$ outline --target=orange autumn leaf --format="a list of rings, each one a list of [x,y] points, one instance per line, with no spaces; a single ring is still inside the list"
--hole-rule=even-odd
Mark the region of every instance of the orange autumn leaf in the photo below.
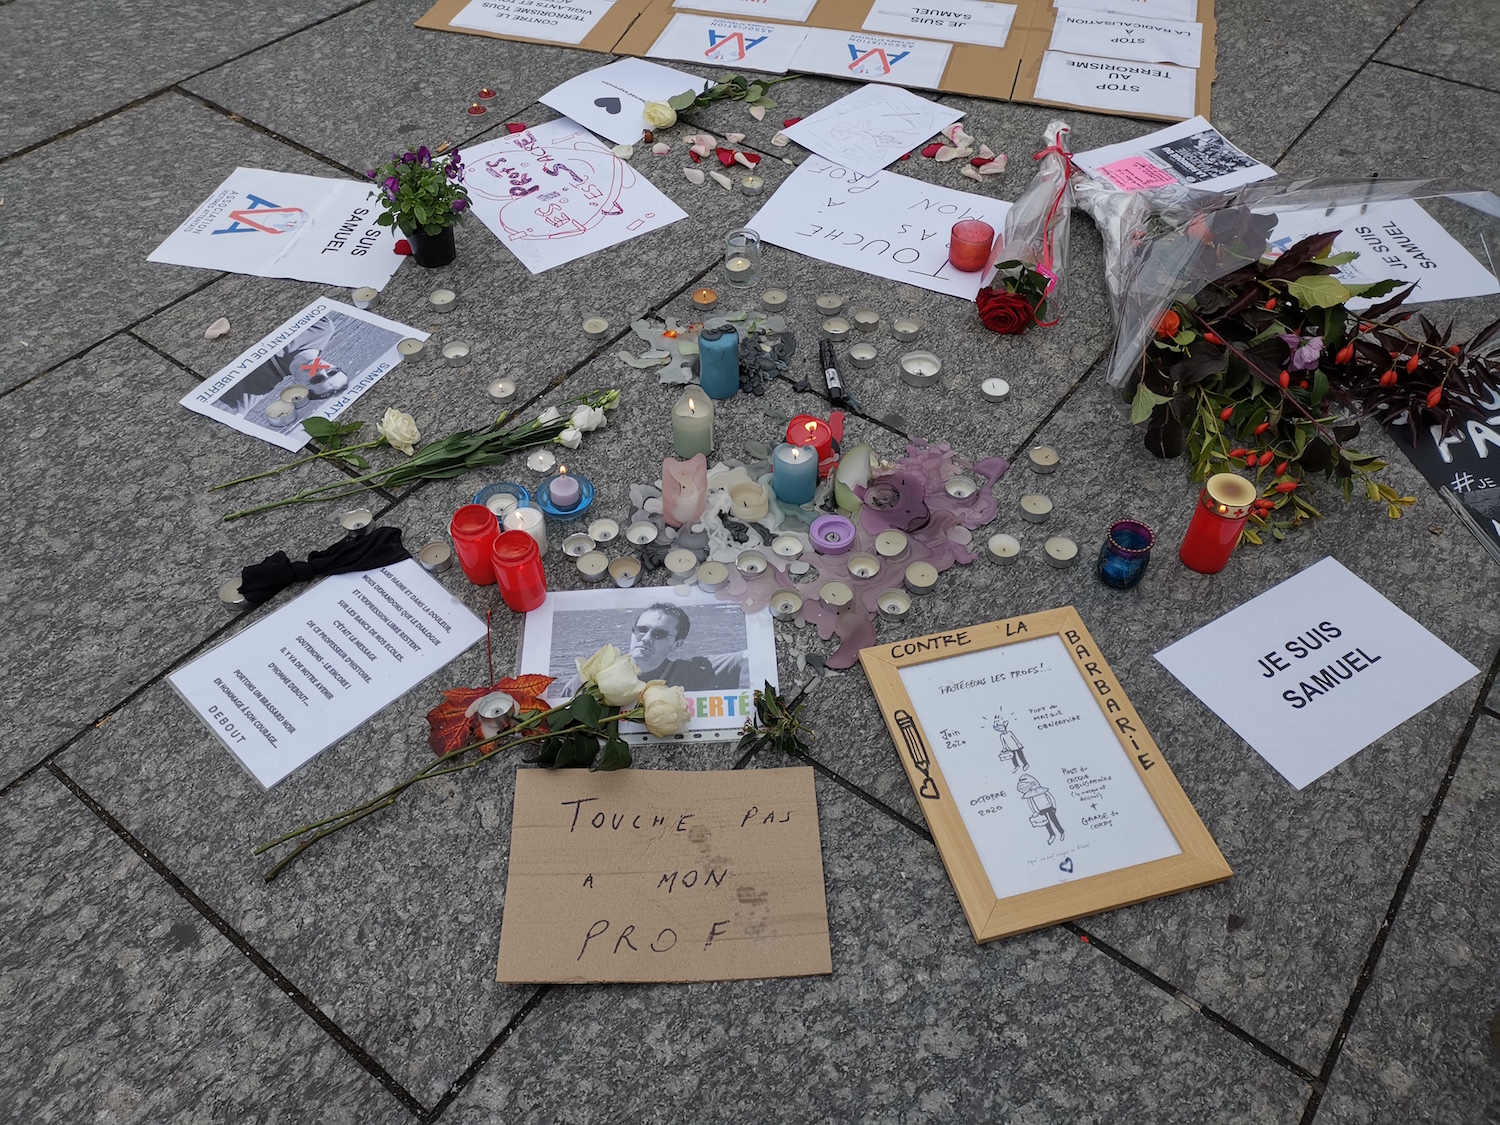
[[[444,701],[427,714],[430,730],[428,744],[438,756],[443,756],[480,739],[478,718],[467,714],[468,707],[483,696],[497,691],[512,695],[520,714],[546,710],[548,705],[539,697],[553,681],[552,677],[530,674],[517,677],[502,678],[490,686],[443,689]]]

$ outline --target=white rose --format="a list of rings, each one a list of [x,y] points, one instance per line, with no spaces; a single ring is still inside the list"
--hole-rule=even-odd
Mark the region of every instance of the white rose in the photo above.
[[[654,129],[664,129],[672,127],[677,122],[677,114],[674,108],[666,102],[660,101],[650,101],[645,103],[643,110],[643,115],[645,122]]]
[[[546,424],[556,420],[560,417],[560,410],[554,406],[548,408],[538,416],[537,420],[539,424]]]
[[[625,658],[621,651],[612,644],[605,644],[586,660],[574,659],[580,679],[585,685],[597,682],[598,675],[601,670]]]
[[[554,440],[569,449],[576,449],[580,447],[582,440],[582,433],[577,429],[571,426],[564,429]]]
[[[632,659],[626,657],[599,670],[595,681],[604,702],[611,706],[627,709],[635,706],[646,686],[638,677],[638,668]]]
[[[583,404],[576,408],[571,417],[571,427],[585,433],[590,432],[602,427],[606,424],[605,410]]]
[[[658,737],[667,737],[682,733],[687,727],[693,716],[693,710],[686,699],[684,689],[679,686],[668,687],[664,680],[652,680],[644,686],[642,701],[645,725],[650,733]]]
[[[409,456],[413,455],[415,443],[421,439],[421,435],[413,416],[393,408],[388,408],[376,428],[377,433],[382,437],[394,448]]]

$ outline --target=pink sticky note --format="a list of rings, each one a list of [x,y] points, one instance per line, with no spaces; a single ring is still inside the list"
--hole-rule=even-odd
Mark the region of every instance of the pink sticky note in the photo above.
[[[1179,182],[1175,176],[1143,156],[1131,156],[1102,167],[1101,170],[1108,179],[1126,193],[1173,184]]]

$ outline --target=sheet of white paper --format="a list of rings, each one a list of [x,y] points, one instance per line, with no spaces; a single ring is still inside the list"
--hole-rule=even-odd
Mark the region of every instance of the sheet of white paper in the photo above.
[[[579,44],[613,5],[614,0],[472,0],[449,21],[454,26],[506,35],[512,35],[564,44]]]
[[[665,596],[661,587],[550,592],[541,607],[526,616],[520,672],[553,676],[554,682],[544,695],[557,704],[575,696],[580,687],[575,664],[609,642],[636,661],[642,680],[663,679],[670,686],[682,686],[695,714],[684,736],[690,740],[724,739],[728,732],[740,732],[753,702],[753,692],[767,682],[778,684],[774,626],[767,609],[747,615],[738,603],[721,601],[699,588],[684,597]],[[625,722],[618,725],[622,736],[633,742],[657,741],[640,723]],[[652,606],[671,605],[666,614]],[[687,621],[682,630],[678,609]]]
[[[1326,558],[1157,653],[1155,658],[1246,741],[1294,787],[1301,789],[1475,675],[1477,669],[1333,558]]]
[[[1197,70],[1163,64],[1145,64],[1124,60],[1104,59],[1049,50],[1044,54],[1035,91],[1036,98],[1092,108],[1122,111],[1136,114],[1190,118],[1195,112]]]
[[[771,73],[785,73],[806,34],[804,29],[783,24],[751,21],[724,17],[676,13],[647,53],[651,57],[754,70]]]
[[[963,112],[921,97],[900,87],[868,84],[784,130],[788,137],[819,155],[864,176],[872,176],[962,117]]]
[[[625,58],[570,79],[539,97],[541,102],[615,144],[637,144],[646,125],[642,114],[647,101],[663,101],[690,90],[696,93],[704,88],[704,78],[637,58]]]
[[[562,118],[520,133],[502,136],[464,150],[468,171],[466,181],[474,213],[532,273],[539,273],[687,218],[686,213],[660,191],[575,122]]]
[[[919,0],[875,0],[861,27],[867,31],[989,46],[999,48],[1004,46],[1017,11],[1017,5],[979,0],[948,0],[935,6]]]
[[[293,452],[311,440],[300,421],[311,416],[334,419],[401,361],[395,346],[405,338],[427,339],[429,333],[326,298],[313,302],[181,399],[180,404],[201,415]],[[309,389],[309,396],[291,404],[282,399],[282,392],[295,385]],[[268,407],[280,416],[269,416]]]
[[[1195,22],[1147,19],[1073,8],[1058,8],[1049,48],[1059,51],[1144,62],[1160,62],[1198,68],[1201,62],[1203,24]]]
[[[486,634],[486,625],[411,559],[384,569],[329,577],[263,619],[170,675],[171,685],[262,787],[271,787],[468,649]]]
[[[1275,170],[1246,154],[1231,143],[1201,115],[1135,139],[1075,154],[1074,164],[1108,186],[1129,190],[1144,177],[1135,165],[1143,160],[1156,169],[1156,177],[1166,182],[1177,182],[1204,190],[1221,192],[1275,176]],[[1118,166],[1129,173],[1129,179],[1113,170]]]
[[[981,274],[958,272],[947,262],[951,226],[962,219],[977,218],[989,223],[998,232],[1003,231],[1008,202],[930,184],[888,171],[867,178],[817,156],[807,157],[749,223],[762,240],[830,263],[973,301],[981,285]]]
[[[939,42],[871,35],[824,28],[809,28],[807,36],[793,60],[791,70],[923,88],[939,88],[951,51],[951,44]]]
[[[750,18],[765,18],[797,23],[805,21],[815,5],[816,0],[674,0],[673,7]]]
[[[903,668],[899,674],[998,899],[1181,854],[1181,849],[1058,636],[1053,636]]]
[[[1053,0],[1053,8],[1070,8],[1130,15],[1155,20],[1170,20],[1193,22],[1198,20],[1198,0],[1061,0]]]
[[[374,222],[379,213],[368,182],[341,180],[241,167],[236,169],[147,259],[152,261],[266,277],[285,278],[352,288],[367,286],[381,290],[404,259],[393,252],[399,234]]]
[[[1335,271],[1345,283],[1366,283],[1389,279],[1418,284],[1408,304],[1500,293],[1500,282],[1431,215],[1414,200],[1404,199],[1335,208],[1331,213],[1325,208],[1277,213],[1278,221],[1271,235],[1270,253],[1276,256],[1307,236],[1339,229],[1333,248],[1334,252],[1355,251],[1361,256]],[[1374,303],[1371,299],[1353,298],[1347,306],[1358,312]]]

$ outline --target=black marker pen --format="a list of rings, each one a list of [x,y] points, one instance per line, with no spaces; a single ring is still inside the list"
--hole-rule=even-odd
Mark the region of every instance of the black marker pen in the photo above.
[[[834,405],[841,406],[847,401],[847,396],[837,364],[835,352],[831,342],[823,339],[820,343],[820,359],[824,375],[828,400]]]

